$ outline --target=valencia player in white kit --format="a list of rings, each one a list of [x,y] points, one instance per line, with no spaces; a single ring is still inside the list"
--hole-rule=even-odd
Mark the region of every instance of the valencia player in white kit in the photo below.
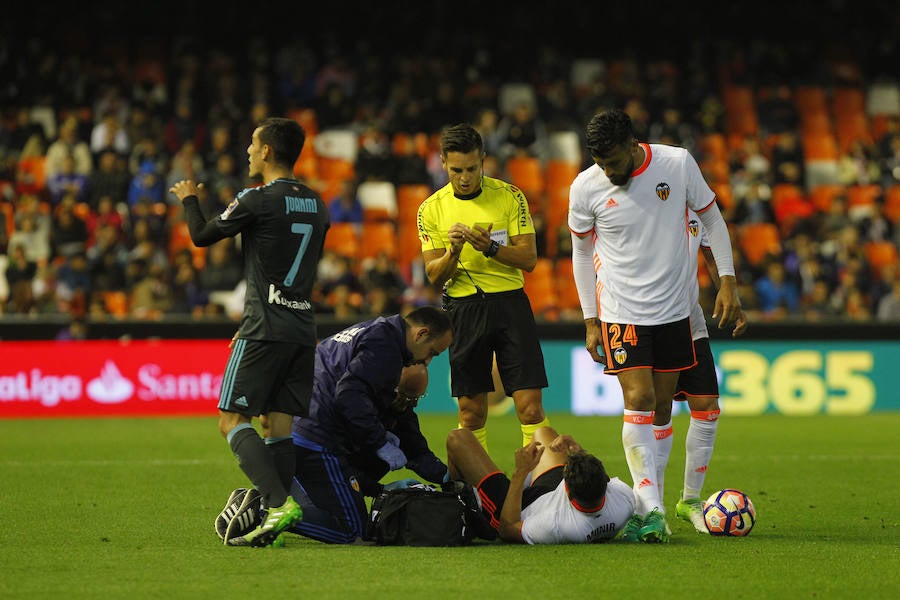
[[[740,310],[728,228],[694,158],[685,149],[666,145],[640,143],[635,139],[630,117],[619,109],[596,114],[588,124],[586,139],[594,164],[580,173],[571,185],[568,225],[572,233],[574,277],[586,325],[586,348],[596,362],[606,365],[606,373],[617,376],[624,393],[623,446],[635,489],[635,514],[622,533],[626,539],[650,542],[668,542],[665,513],[656,483],[654,414],[657,405],[670,405],[681,371],[691,368],[696,362],[690,322],[691,304],[689,289],[691,262],[687,231],[687,210],[696,211],[707,233],[720,280],[713,317],[722,328],[738,320]]]

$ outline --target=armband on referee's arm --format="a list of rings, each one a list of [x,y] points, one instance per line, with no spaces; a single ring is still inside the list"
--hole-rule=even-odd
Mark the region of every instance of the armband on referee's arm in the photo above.
[[[498,253],[500,245],[496,240],[492,240],[490,245],[488,249],[487,249],[482,253],[485,257],[490,258],[494,257]]]

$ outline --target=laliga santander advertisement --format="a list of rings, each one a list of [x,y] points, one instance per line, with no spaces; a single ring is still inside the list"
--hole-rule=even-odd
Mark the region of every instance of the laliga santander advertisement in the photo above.
[[[215,415],[217,410],[218,396],[224,368],[229,355],[228,340],[142,341],[80,341],[0,342],[0,418],[41,417]]]

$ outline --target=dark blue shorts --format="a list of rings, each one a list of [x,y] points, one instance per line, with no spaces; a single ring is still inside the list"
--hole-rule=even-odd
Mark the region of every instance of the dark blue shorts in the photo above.
[[[234,343],[222,380],[218,408],[223,411],[234,412],[252,417],[271,412],[280,412],[297,416],[307,416],[312,389],[315,352],[315,347],[293,343],[238,339]]]

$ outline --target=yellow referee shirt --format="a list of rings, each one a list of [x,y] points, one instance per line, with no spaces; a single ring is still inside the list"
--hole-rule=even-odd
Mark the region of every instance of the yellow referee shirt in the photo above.
[[[502,245],[508,245],[509,238],[524,234],[534,234],[535,230],[526,198],[518,188],[501,180],[484,176],[482,180],[481,193],[472,199],[461,199],[456,197],[449,183],[426,199],[419,208],[417,218],[418,235],[423,251],[438,249],[448,249],[450,245],[448,231],[453,224],[460,222],[472,227],[476,224],[492,223],[491,238]],[[522,270],[505,265],[485,256],[469,244],[464,244],[456,273],[446,282],[445,290],[452,297],[465,297],[476,293],[476,285],[487,293],[505,292],[522,288],[524,282]]]

